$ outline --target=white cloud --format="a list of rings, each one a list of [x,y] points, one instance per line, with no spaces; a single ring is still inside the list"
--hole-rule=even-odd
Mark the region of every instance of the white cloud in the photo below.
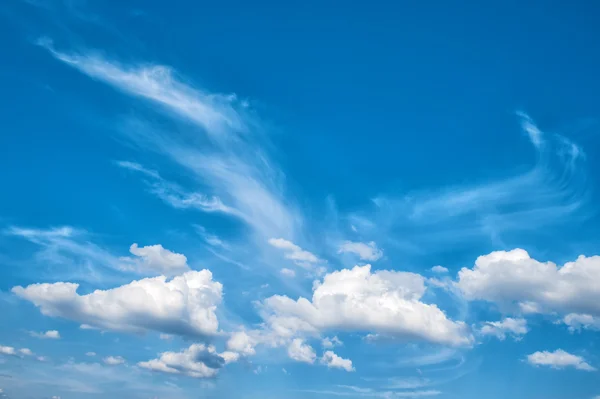
[[[269,244],[274,247],[283,250],[285,253],[285,258],[289,259],[293,261],[299,265],[307,264],[312,264],[320,262],[317,256],[308,251],[303,250],[302,248],[295,244],[287,240],[280,238],[272,238],[268,240]]]
[[[212,273],[207,270],[191,271],[167,281],[165,276],[135,280],[128,284],[108,290],[97,290],[85,295],[77,294],[78,284],[66,282],[35,284],[23,288],[19,286],[13,288],[12,292],[38,306],[44,315],[69,319],[102,329],[131,332],[143,332],[149,330],[166,333],[196,336],[214,335],[217,331],[218,321],[215,312],[217,305],[221,302],[222,292],[222,285],[212,280]]]
[[[60,339],[60,334],[58,331],[54,330],[48,330],[50,331],[42,332],[38,333],[38,332],[31,331],[30,334],[31,336],[43,339]]]
[[[284,268],[280,270],[280,272],[283,276],[292,278],[296,276],[296,272],[294,270],[286,268]]]
[[[168,276],[178,275],[189,270],[186,255],[175,253],[164,248],[161,244],[139,247],[136,242],[130,246],[130,252],[137,257],[136,259],[128,257],[121,258],[121,260],[134,266],[141,272],[152,272]]]
[[[297,338],[292,340],[291,344],[288,347],[288,354],[290,358],[294,360],[299,362],[303,362],[312,364],[316,359],[316,354],[313,348],[309,345],[305,343],[302,339]]]
[[[438,265],[431,268],[431,271],[438,274],[443,274],[448,273],[448,269],[442,266]]]
[[[33,352],[29,349],[27,348],[23,348],[18,350],[19,353],[25,356],[33,356]]]
[[[230,352],[217,353],[214,347],[201,344],[192,344],[189,348],[185,349],[181,352],[167,352],[161,353],[159,358],[150,360],[145,362],[139,362],[138,366],[149,370],[171,374],[181,374],[196,378],[210,378],[216,376],[220,369],[229,363],[237,361],[240,355]]]
[[[41,362],[45,362],[49,360],[48,359],[46,356],[38,356],[36,359]]]
[[[228,350],[234,352],[238,353],[245,356],[250,356],[255,354],[255,350],[256,340],[249,335],[243,331],[232,333],[226,345]]]
[[[94,352],[88,352],[87,351],[86,356],[91,357],[97,356],[96,355],[96,353]]]
[[[332,348],[336,346],[340,346],[343,345],[342,341],[336,336],[332,337],[334,338],[329,338],[327,337],[322,340],[322,346],[325,348]]]
[[[457,285],[467,298],[490,301],[506,306],[524,303],[526,308],[545,313],[557,312],[562,313],[579,313],[600,316],[600,286],[596,283],[600,278],[600,256],[585,257],[580,255],[574,262],[568,262],[561,267],[551,262],[541,262],[531,258],[527,252],[521,249],[515,249],[511,251],[497,251],[477,258],[473,269],[464,268],[459,272]]]
[[[557,369],[561,369],[571,367],[585,371],[596,371],[596,369],[587,363],[582,357],[574,355],[560,349],[553,352],[546,351],[540,352],[536,352],[527,356],[527,362],[532,365],[539,366],[546,366]]]
[[[0,345],[0,354],[7,355],[15,356],[17,355],[17,351],[13,347],[5,346]]]
[[[517,319],[511,318],[506,318],[501,321],[493,322],[486,322],[480,331],[484,335],[492,335],[496,337],[501,340],[505,339],[507,334],[512,335],[515,339],[519,339],[528,332],[527,324],[526,320],[521,318]]]
[[[261,314],[272,331],[280,337],[292,337],[300,333],[317,334],[321,331],[338,330],[384,333],[398,337],[452,345],[469,345],[473,341],[465,323],[452,321],[434,304],[427,304],[420,301],[426,290],[423,277],[418,274],[392,271],[377,271],[372,274],[370,265],[332,272],[326,275],[322,281],[314,284],[312,301],[302,297],[296,301],[286,296],[272,296],[262,301]]]
[[[326,351],[321,358],[320,362],[330,368],[340,368],[345,370],[349,372],[356,371],[352,365],[352,361],[348,359],[341,358],[332,351]]]
[[[374,241],[368,242],[369,243],[357,242],[346,241],[341,244],[339,248],[338,253],[352,253],[358,256],[362,260],[371,261],[375,261],[379,259],[383,256],[383,251],[379,249]]]
[[[582,329],[586,329],[591,330],[600,331],[600,317],[595,317],[588,314],[580,314],[573,313],[566,315],[563,319],[563,321],[568,327],[571,332],[578,331]]]
[[[123,357],[119,356],[108,356],[103,359],[103,362],[108,365],[114,366],[115,365],[120,365],[125,363],[125,359]]]

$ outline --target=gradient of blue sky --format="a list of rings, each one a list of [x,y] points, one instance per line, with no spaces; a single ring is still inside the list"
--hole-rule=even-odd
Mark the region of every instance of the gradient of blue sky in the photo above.
[[[0,4],[0,86],[2,90],[0,160],[3,192],[0,205],[0,398],[331,398],[592,399],[600,394],[600,271],[598,213],[599,161],[597,19],[600,9],[591,2],[381,2],[357,4],[345,2],[196,2],[60,0],[9,0]]]

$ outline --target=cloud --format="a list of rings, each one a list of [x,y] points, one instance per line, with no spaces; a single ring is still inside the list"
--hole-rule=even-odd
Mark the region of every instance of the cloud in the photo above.
[[[288,348],[288,354],[290,358],[296,361],[301,362],[313,364],[316,359],[316,354],[313,348],[309,345],[305,343],[302,339],[297,338],[292,340],[292,341]]]
[[[224,204],[220,198],[196,192],[190,192],[175,183],[167,181],[155,170],[148,169],[137,163],[128,161],[118,161],[114,163],[119,167],[140,173],[151,180],[145,182],[149,188],[149,192],[155,195],[164,202],[176,209],[194,209],[209,213],[214,212],[219,212],[236,216],[241,216],[236,210]]]
[[[441,266],[438,265],[431,268],[431,271],[438,274],[443,274],[448,273],[448,269],[442,266]]]
[[[43,332],[37,333],[39,332],[30,331],[30,335],[37,338],[46,339],[60,339],[60,334],[58,331],[54,330],[48,330],[50,331]]]
[[[296,272],[294,270],[286,268],[284,268],[280,270],[280,273],[284,276],[292,278],[296,276]]]
[[[372,261],[376,261],[383,256],[383,251],[377,248],[376,242],[372,241],[367,243],[346,241],[341,244],[339,248],[338,253],[351,253],[357,255],[361,260]]]
[[[501,321],[493,322],[486,322],[484,326],[480,329],[481,334],[494,336],[501,340],[505,339],[507,334],[512,335],[515,339],[519,339],[528,332],[527,324],[526,320],[521,318],[517,319],[511,318],[506,318]]]
[[[255,350],[256,340],[243,331],[232,333],[226,345],[228,350],[234,352],[238,353],[245,356],[250,356],[256,354]]]
[[[219,354],[213,346],[207,346],[203,344],[192,344],[190,347],[180,352],[165,352],[161,353],[159,358],[150,360],[145,362],[139,362],[138,366],[152,371],[161,372],[169,374],[181,374],[196,378],[211,378],[216,376],[220,369],[229,363],[237,361],[239,356],[231,352],[224,352]]]
[[[103,359],[103,362],[107,365],[113,366],[118,365],[124,364],[125,363],[125,359],[123,357],[119,356],[108,356]]]
[[[17,351],[13,347],[5,346],[0,345],[0,354],[7,355],[15,356],[17,355]]]
[[[294,234],[300,220],[296,212],[285,199],[283,193],[283,174],[273,166],[260,143],[266,140],[261,128],[254,115],[248,108],[248,101],[239,101],[235,95],[208,92],[184,83],[170,67],[158,65],[131,66],[107,59],[94,52],[71,54],[55,50],[49,41],[39,43],[59,60],[94,79],[105,83],[133,97],[142,99],[156,106],[156,109],[199,128],[201,135],[195,128],[166,135],[138,120],[123,127],[123,132],[139,146],[164,155],[195,175],[213,193],[209,196],[199,198],[202,203],[207,199],[214,199],[217,207],[226,202],[227,207],[249,224],[262,240],[273,236]],[[174,203],[178,202],[176,197],[168,199]]]
[[[163,276],[132,281],[128,284],[108,290],[97,290],[85,295],[77,294],[78,284],[66,282],[35,284],[25,287],[17,286],[12,289],[13,293],[39,307],[44,315],[69,319],[102,329],[129,332],[142,332],[150,330],[166,333],[193,336],[202,336],[213,335],[217,332],[218,322],[215,311],[222,298],[222,285],[212,280],[212,273],[207,270],[187,272],[170,280]]]
[[[596,331],[600,331],[600,317],[595,317],[588,314],[581,314],[571,313],[566,315],[563,319],[563,323],[568,326],[569,330],[572,332],[579,331],[582,329],[592,330]]]
[[[343,385],[337,385],[342,390],[301,390],[301,392],[320,395],[335,396],[343,396],[360,397],[389,399],[400,398],[419,398],[437,396],[441,394],[442,392],[435,390],[407,391],[380,391],[370,388],[364,388],[355,386]]]
[[[96,354],[95,352],[87,352],[85,355],[89,357],[93,357],[97,355]]]
[[[128,257],[121,258],[122,261],[130,264],[142,272],[152,272],[168,276],[176,275],[188,271],[189,267],[187,263],[187,259],[185,255],[172,252],[164,248],[161,244],[140,247],[135,243],[130,246],[130,252],[139,258],[135,259]]]
[[[321,364],[325,365],[329,368],[340,368],[345,370],[349,372],[356,371],[352,365],[352,361],[348,359],[341,358],[332,351],[326,351],[323,355],[320,360]]]
[[[332,337],[334,338],[327,338],[327,337],[322,340],[322,346],[325,348],[332,348],[336,346],[340,346],[343,345],[342,341],[336,336]]]
[[[26,356],[33,356],[33,352],[29,349],[27,348],[23,348],[18,350],[19,353]]]
[[[563,369],[572,367],[579,370],[588,371],[596,371],[596,369],[587,363],[582,357],[571,354],[560,349],[553,352],[544,351],[542,352],[536,352],[527,356],[527,362],[532,365],[537,366],[546,366],[557,369]]]
[[[384,333],[397,337],[451,345],[471,345],[472,337],[464,323],[450,320],[436,305],[420,302],[426,290],[423,277],[413,273],[390,271],[381,271],[371,272],[371,265],[337,271],[325,275],[322,281],[314,284],[312,301],[302,297],[297,300],[278,295],[267,298],[261,304],[261,314],[269,328],[281,337],[291,337],[301,333],[316,334],[322,331],[333,330]]]
[[[284,252],[284,258],[291,260],[295,264],[307,270],[312,273],[319,275],[324,272],[324,268],[317,265],[325,262],[312,253],[303,249],[299,246],[290,241],[280,238],[272,238],[267,241],[271,246],[281,250]],[[290,272],[281,270],[281,273],[287,277],[293,277]]]
[[[555,312],[568,313],[580,313],[600,316],[600,287],[594,282],[600,280],[600,256],[585,257],[581,256],[572,262],[568,262],[561,267],[551,262],[542,262],[532,259],[524,249],[515,249],[511,251],[498,251],[478,257],[472,269],[464,268],[459,272],[457,286],[469,300],[484,300],[507,306],[525,303],[527,307],[545,313]]]

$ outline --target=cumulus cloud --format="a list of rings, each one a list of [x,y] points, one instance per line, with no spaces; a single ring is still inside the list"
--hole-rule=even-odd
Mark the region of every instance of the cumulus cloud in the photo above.
[[[557,369],[562,369],[571,367],[579,370],[588,371],[596,371],[596,369],[586,362],[582,357],[571,354],[563,350],[559,349],[553,352],[546,351],[536,352],[527,356],[527,362],[532,365],[537,366],[545,366]]]
[[[448,273],[448,269],[442,266],[438,265],[431,268],[431,271],[438,274],[443,274]]]
[[[501,340],[505,339],[507,335],[512,335],[515,339],[519,339],[528,332],[527,321],[521,318],[517,319],[511,318],[506,318],[501,321],[493,322],[486,322],[480,331],[484,335],[491,335],[496,337]]]
[[[203,344],[192,344],[190,347],[180,352],[162,352],[158,358],[143,362],[139,362],[137,366],[153,371],[171,374],[181,374],[196,378],[209,378],[214,377],[218,374],[219,370],[227,364],[238,360],[239,355],[232,352],[224,352],[219,354],[213,346],[207,346]]]
[[[339,248],[338,253],[351,253],[357,255],[361,260],[372,261],[376,261],[383,256],[383,251],[379,249],[374,241],[368,242],[369,243],[357,242],[346,241],[341,244]]]
[[[332,351],[326,351],[323,355],[320,360],[321,364],[323,364],[330,368],[340,368],[345,370],[349,372],[356,371],[352,365],[352,361],[348,359],[341,358]]]
[[[317,334],[322,331],[331,330],[384,333],[398,337],[452,345],[468,345],[473,341],[465,323],[452,321],[435,304],[427,304],[421,301],[426,289],[423,277],[413,273],[390,271],[381,271],[371,272],[371,265],[365,265],[333,272],[325,276],[323,281],[314,283],[312,301],[302,297],[297,300],[278,295],[267,298],[261,303],[261,314],[272,331],[282,337],[292,337],[299,333]]]
[[[97,290],[85,295],[78,295],[79,284],[65,282],[34,284],[24,287],[18,286],[13,288],[12,292],[36,305],[44,315],[69,319],[101,329],[130,332],[144,332],[150,330],[166,333],[194,336],[204,336],[216,334],[218,327],[218,321],[215,312],[222,299],[222,285],[212,280],[212,273],[206,269],[201,271],[190,271],[169,280],[164,276],[135,280],[128,284],[108,290]]]
[[[232,333],[226,345],[228,350],[234,352],[238,353],[245,356],[250,356],[255,354],[255,345],[257,344],[256,340],[245,332],[243,331]]]
[[[7,355],[15,356],[17,355],[17,351],[13,347],[5,346],[0,345],[0,354]]]
[[[464,268],[459,272],[457,285],[467,298],[473,300],[484,300],[507,306],[519,305],[520,308],[545,313],[555,312],[588,314],[594,316],[600,316],[600,286],[596,283],[600,278],[600,256],[585,257],[581,256],[572,262],[567,262],[561,267],[551,262],[541,262],[530,257],[524,249],[515,249],[511,251],[499,251],[478,257],[472,269]]]
[[[60,339],[60,334],[58,331],[54,330],[48,330],[50,331],[42,332],[36,332],[32,331],[31,330],[30,335],[37,338],[46,339]]]
[[[23,348],[18,350],[19,353],[25,356],[33,356],[33,352],[29,349],[27,348]]]
[[[119,356],[108,356],[103,359],[103,362],[108,365],[114,366],[116,365],[120,365],[125,363],[125,359],[123,357]]]
[[[563,319],[564,324],[568,326],[569,330],[572,332],[579,331],[582,329],[586,329],[591,330],[600,331],[600,317],[595,317],[588,314],[578,314],[573,313],[566,315]]]
[[[186,255],[175,253],[164,248],[161,244],[145,246],[140,248],[136,242],[130,246],[130,252],[138,258],[125,257],[121,258],[122,261],[135,267],[142,272],[152,272],[168,276],[178,275],[189,270]]]
[[[290,358],[296,361],[301,362],[309,363],[311,364],[315,362],[316,358],[316,354],[314,350],[311,346],[307,344],[300,338],[297,338],[292,340],[291,344],[288,347],[288,354]]]

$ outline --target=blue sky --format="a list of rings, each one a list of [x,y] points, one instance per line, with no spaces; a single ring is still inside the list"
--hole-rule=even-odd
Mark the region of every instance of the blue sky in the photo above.
[[[598,194],[598,105],[600,59],[596,53],[598,7],[592,3],[496,2],[487,4],[436,2],[350,4],[346,2],[211,2],[10,0],[0,5],[0,44],[5,58],[0,67],[2,93],[0,159],[3,193],[0,206],[0,398],[288,398],[593,399],[600,396],[600,278]]]

